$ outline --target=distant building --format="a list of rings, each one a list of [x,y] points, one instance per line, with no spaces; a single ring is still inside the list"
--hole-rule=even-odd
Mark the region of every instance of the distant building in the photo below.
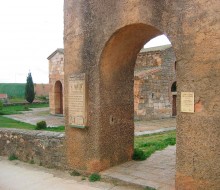
[[[62,49],[58,49],[52,53],[47,59],[49,60],[49,99],[50,113],[53,114],[64,114],[64,98],[63,94],[64,90],[64,50]]]
[[[2,103],[7,103],[8,99],[8,95],[6,94],[0,94],[0,101],[4,102]]]
[[[148,120],[166,118],[171,117],[176,115],[176,80],[175,63],[176,59],[171,45],[166,45],[157,47],[142,49],[137,56],[134,75],[134,115],[136,120]],[[49,82],[50,90],[49,88],[50,111],[51,114],[63,114],[64,106],[64,98],[63,94],[64,90],[64,53],[63,49],[57,49],[48,57],[49,63]]]
[[[136,120],[148,120],[165,118],[175,116],[176,114],[176,77],[175,64],[176,58],[171,45],[162,46],[144,49],[141,50],[137,57],[135,68],[134,81],[134,114]]]

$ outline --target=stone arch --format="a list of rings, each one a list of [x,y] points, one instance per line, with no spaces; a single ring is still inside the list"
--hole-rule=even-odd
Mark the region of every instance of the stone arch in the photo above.
[[[61,80],[60,82],[59,80],[55,82],[54,87],[54,100],[55,110],[55,114],[63,114],[63,86],[61,82]]]
[[[120,1],[114,0],[101,2],[97,0],[87,1],[66,0],[64,8],[64,31],[65,63],[64,67],[65,75],[65,96],[66,132],[68,165],[73,168],[90,172],[99,171],[122,162],[128,160],[132,153],[131,138],[133,134],[132,92],[125,96],[132,88],[132,74],[135,57],[133,52],[138,50],[146,38],[145,34],[139,35],[140,39],[145,36],[142,42],[136,43],[136,47],[128,48],[124,51],[123,47],[128,46],[139,37],[128,39],[121,44],[113,38],[124,39],[120,32],[124,31],[124,36],[130,32],[135,36],[135,32],[147,27],[150,31],[157,28],[168,36],[172,41],[177,59],[177,71],[178,93],[185,92],[195,92],[195,102],[202,108],[194,113],[188,113],[180,112],[180,97],[177,98],[178,107],[177,128],[177,146],[176,189],[220,189],[217,183],[220,165],[218,153],[219,141],[219,122],[220,98],[217,94],[220,88],[220,77],[219,57],[216,53],[220,49],[218,41],[219,36],[218,8],[218,1],[212,1],[208,2],[204,0],[196,1],[156,1],[144,0]],[[68,110],[71,102],[67,99],[72,92],[68,88],[69,76],[82,73],[86,75],[87,81],[87,127],[83,129],[73,128],[69,125],[70,114]],[[117,55],[116,50],[122,50],[121,54],[128,55],[125,60],[115,59],[111,54]],[[114,141],[120,142],[114,134],[121,133],[122,149],[115,151],[118,146]],[[119,44],[115,51],[106,51],[115,47],[111,44]],[[118,107],[112,105],[113,99],[118,103]],[[131,25],[138,29],[126,30]],[[112,57],[112,63],[104,57]],[[143,23],[136,27],[134,23]],[[154,31],[152,37],[156,35]],[[125,108],[120,110],[120,106]],[[128,133],[128,138],[124,135]]]
[[[144,24],[145,23],[135,23],[137,24],[133,24],[127,25],[119,29],[111,35],[110,39],[106,42],[101,55],[100,62],[101,67],[105,66],[107,64],[106,60],[111,56],[114,54],[118,59],[123,58],[123,60],[119,60],[122,61],[126,61],[124,57],[128,59],[131,57],[134,59],[136,59],[137,54],[143,46],[143,45],[149,41],[153,38],[162,34],[164,34],[156,28],[152,26]]]
[[[110,165],[115,165],[131,159],[133,151],[134,135],[134,96],[133,92],[134,80],[134,68],[137,56],[137,55],[146,42],[163,33],[153,26],[140,23],[125,26],[115,32],[107,42],[102,52],[99,64],[100,76],[102,80],[100,81],[101,105],[100,109],[101,111],[101,122],[104,127],[103,129],[101,138],[105,143],[108,148],[103,156],[106,160],[108,154]],[[103,149],[101,152],[105,150],[103,145]]]

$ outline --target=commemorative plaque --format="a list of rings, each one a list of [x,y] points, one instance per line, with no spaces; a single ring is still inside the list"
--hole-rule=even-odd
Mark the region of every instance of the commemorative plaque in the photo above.
[[[194,92],[181,92],[181,112],[183,112],[194,113]]]
[[[87,117],[86,114],[86,86],[85,73],[81,73],[83,74],[71,75],[69,78],[68,96],[69,108],[69,124],[71,127],[84,128],[85,128],[86,124]]]

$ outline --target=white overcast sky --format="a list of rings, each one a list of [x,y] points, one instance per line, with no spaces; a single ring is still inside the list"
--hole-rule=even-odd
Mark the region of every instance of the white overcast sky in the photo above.
[[[31,71],[34,83],[48,83],[48,62],[47,57],[58,48],[63,48],[63,0],[1,0],[0,3],[0,83],[25,83],[28,72]],[[169,41],[163,36],[154,40],[154,42],[150,42],[148,46],[156,46],[169,43]]]

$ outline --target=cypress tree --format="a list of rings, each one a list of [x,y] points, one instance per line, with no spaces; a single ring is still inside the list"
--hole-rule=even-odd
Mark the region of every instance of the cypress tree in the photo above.
[[[25,88],[25,99],[30,103],[32,103],[33,102],[35,97],[34,86],[31,74],[29,71],[28,75]]]

